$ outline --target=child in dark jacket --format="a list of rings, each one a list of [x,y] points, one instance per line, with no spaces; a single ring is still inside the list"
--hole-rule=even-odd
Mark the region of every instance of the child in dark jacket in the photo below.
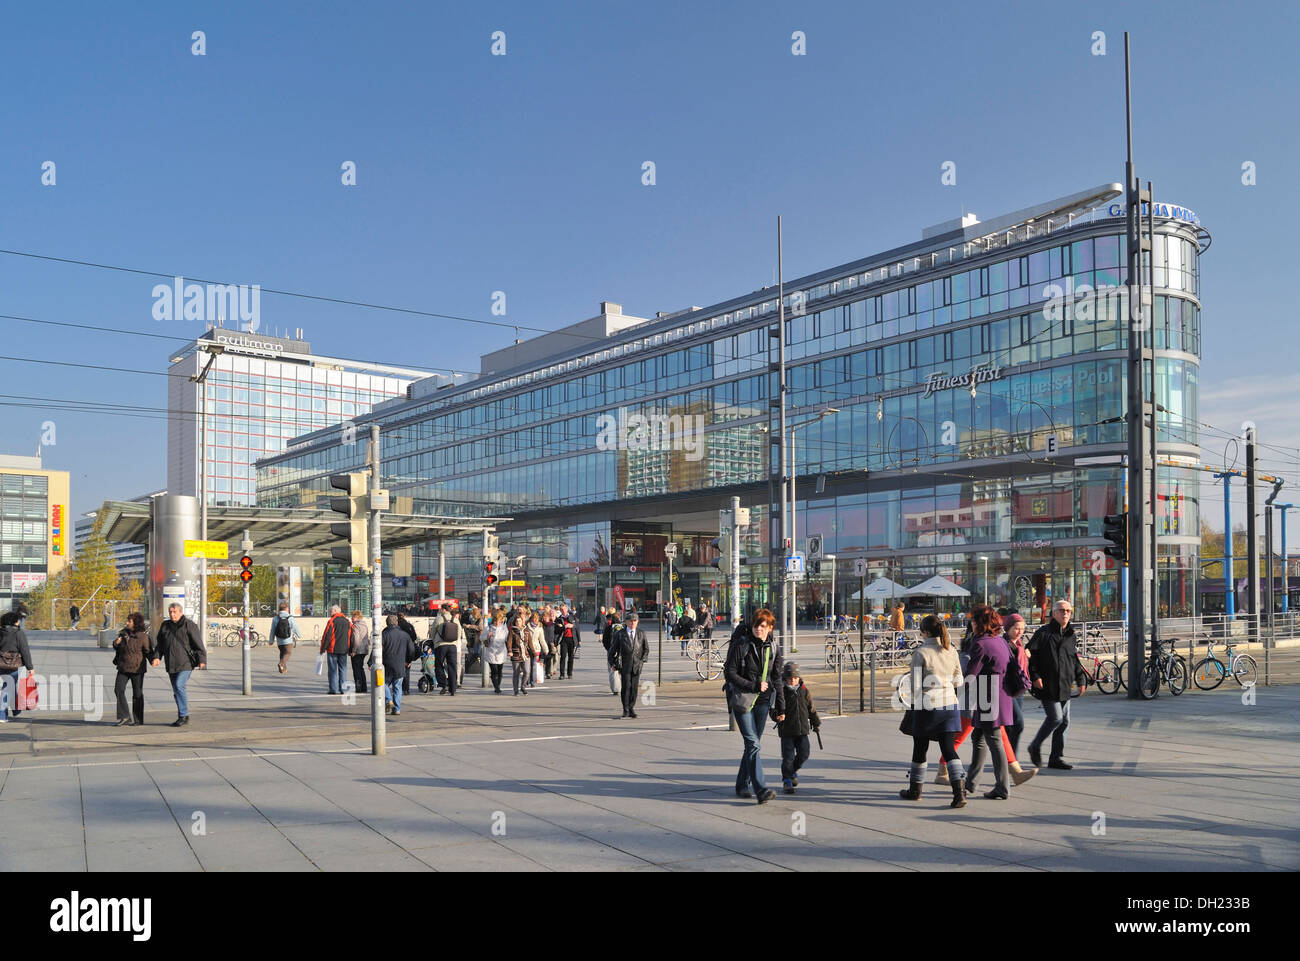
[[[821,721],[812,703],[810,692],[803,684],[797,663],[787,662],[783,667],[782,674],[786,711],[785,720],[777,722],[782,748],[782,780],[784,793],[792,794],[798,785],[797,772],[809,757],[810,751],[809,731],[819,732]]]

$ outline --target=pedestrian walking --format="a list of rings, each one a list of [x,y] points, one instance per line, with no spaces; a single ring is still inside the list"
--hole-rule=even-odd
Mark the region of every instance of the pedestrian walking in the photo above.
[[[289,603],[280,603],[278,613],[273,617],[270,629],[270,634],[277,646],[279,655],[278,672],[282,674],[286,673],[290,655],[297,642],[302,636],[289,610]]]
[[[615,627],[612,633],[608,659],[609,667],[619,673],[621,681],[621,695],[624,718],[636,718],[635,706],[639,690],[639,679],[643,666],[649,655],[649,647],[645,632],[639,628],[639,615],[634,610],[625,616],[623,623]]]
[[[328,676],[329,694],[341,696],[348,667],[348,657],[351,652],[352,629],[351,622],[342,613],[338,604],[331,605],[329,618],[323,632],[320,644],[320,652],[326,656]]]
[[[461,614],[460,621],[466,644],[466,651],[464,673],[482,669],[478,662],[482,655],[481,641],[482,633],[482,620],[477,606],[471,606]]]
[[[452,615],[450,605],[444,604],[443,609],[443,616],[436,629],[436,635],[433,639],[436,670],[441,679],[440,694],[456,696],[459,667],[459,658],[460,624]]]
[[[523,613],[519,612],[515,615],[510,627],[507,642],[507,652],[513,668],[513,687],[515,696],[527,695],[528,673],[530,666],[529,646],[530,634]]]
[[[573,664],[576,657],[576,652],[580,645],[580,634],[577,618],[569,615],[566,607],[562,605],[559,615],[556,620],[556,632],[560,642],[560,658],[559,671],[560,677],[572,679],[573,674]]]
[[[504,665],[508,655],[509,629],[505,622],[505,614],[499,610],[492,614],[492,623],[483,632],[483,655],[488,663],[491,681],[496,694],[502,694],[501,688]]]
[[[356,694],[368,694],[367,671],[365,661],[371,650],[371,636],[370,627],[360,610],[354,610],[351,615],[352,641],[350,657]]]
[[[397,613],[398,626],[410,639],[416,651],[416,660],[419,656],[419,645],[416,628],[407,619],[403,614]],[[403,673],[402,691],[405,695],[410,693],[410,666],[408,662]]]
[[[543,609],[541,620],[541,624],[546,651],[545,658],[545,672],[548,679],[558,677],[557,665],[559,661],[559,638],[557,637],[553,611],[548,606]]]
[[[1024,635],[1025,621],[1019,613],[1012,613],[1003,618],[1004,635],[1016,664],[1024,677],[1028,678],[1028,662],[1029,654]],[[1015,784],[1022,783],[1015,775],[1021,766],[1014,759],[1019,747],[1019,741],[1024,729],[1023,700],[1025,691],[1012,696],[1013,718],[1012,723],[1004,727],[1004,733],[1007,737],[1010,764]],[[1035,769],[1026,773],[1024,780],[1036,773]]]
[[[1001,728],[1001,738],[1012,782],[1016,787],[1026,782],[1036,775],[1037,768],[1024,769],[1017,758],[1019,739],[1023,726],[1023,716],[1021,709],[1021,696],[1012,696],[1013,724]],[[1018,642],[1023,633],[1024,619],[1018,613],[1011,613],[1002,621],[1008,644],[1012,642],[1012,631]],[[970,711],[963,714],[963,726],[956,738],[954,746],[959,749],[974,729],[974,721]],[[974,621],[968,617],[960,655],[966,662],[969,658],[969,650],[973,642]],[[946,784],[950,782],[945,760],[941,760],[935,783]],[[1027,652],[1021,643],[1017,643],[1018,652],[1016,663],[1027,670]]]
[[[735,784],[736,796],[743,798],[756,797],[759,804],[765,803],[776,795],[764,783],[760,754],[760,741],[769,711],[769,705],[773,706],[772,714],[778,722],[785,721],[785,711],[783,685],[774,682],[780,675],[783,666],[781,654],[770,639],[776,616],[764,607],[755,613],[752,623],[738,625],[732,636],[724,671],[726,680],[724,691],[744,744]]]
[[[943,759],[948,763],[952,787],[951,807],[960,808],[966,804],[964,769],[953,743],[962,723],[957,689],[962,683],[962,672],[958,652],[952,647],[945,625],[935,615],[927,615],[921,622],[922,643],[913,651],[910,670],[912,759],[909,771],[909,788],[899,793],[904,800],[920,800],[930,741],[938,741]]]
[[[0,616],[0,680],[3,705],[0,709],[0,722],[7,722],[10,713],[17,713],[16,707],[19,672],[24,668],[31,674],[34,670],[27,637],[21,625],[23,615],[21,611],[11,610]]]
[[[181,727],[189,723],[187,684],[193,670],[206,668],[207,653],[197,623],[185,616],[180,603],[172,603],[169,607],[167,620],[163,621],[157,633],[152,665],[156,667],[165,662],[178,712],[178,718],[170,726]]]
[[[113,643],[115,651],[113,661],[117,669],[117,674],[114,687],[117,703],[117,726],[144,725],[144,706],[143,683],[149,659],[153,653],[153,643],[147,632],[145,620],[140,612],[132,612],[127,619],[127,624],[118,634]],[[127,701],[126,690],[128,683],[131,688],[131,702]]]
[[[821,720],[813,704],[810,692],[803,683],[798,665],[793,662],[786,662],[783,666],[781,678],[784,690],[785,718],[777,723],[781,744],[782,758],[782,780],[784,793],[793,794],[798,785],[797,773],[810,755],[809,731],[820,733]]]
[[[540,676],[544,681],[543,659],[549,654],[544,632],[539,615],[534,612],[528,616],[528,621],[530,648],[530,663],[529,682],[530,686],[536,686]]]
[[[676,632],[681,642],[681,656],[686,656],[687,643],[691,638],[696,627],[695,612],[688,602],[676,626]]]
[[[403,691],[403,676],[408,670],[408,665],[419,656],[416,644],[408,632],[400,627],[400,615],[390,615],[386,616],[386,626],[381,635],[381,653],[385,674],[385,699],[386,713],[396,716],[400,715]]]
[[[1081,695],[1086,689],[1087,677],[1077,656],[1075,631],[1070,621],[1074,609],[1069,601],[1061,599],[1053,607],[1051,620],[1036,631],[1029,643],[1028,670],[1032,686],[1030,693],[1041,701],[1046,717],[1028,747],[1030,758],[1036,766],[1041,767],[1041,745],[1050,734],[1052,740],[1047,768],[1070,771],[1074,766],[1064,760],[1067,730],[1069,726],[1071,685],[1078,684]]]
[[[993,761],[995,777],[994,788],[983,795],[986,799],[1005,800],[1009,798],[1009,770],[1003,746],[1001,726],[1011,722],[1013,711],[1011,700],[1005,689],[1005,675],[1011,660],[1011,653],[1001,633],[1002,627],[1001,618],[991,606],[979,605],[971,614],[974,638],[970,646],[970,658],[965,669],[968,696],[974,691],[973,704],[967,704],[972,713],[973,729],[971,736],[973,752],[970,766],[966,775],[966,793],[973,794],[983,766],[986,748]]]

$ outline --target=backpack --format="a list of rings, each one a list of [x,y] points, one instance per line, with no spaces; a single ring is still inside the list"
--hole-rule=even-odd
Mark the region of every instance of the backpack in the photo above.
[[[1010,650],[1011,658],[1003,678],[1003,692],[1014,698],[1026,692],[1030,686],[1029,680],[1020,665],[1014,646],[1008,640],[1007,644]]]
[[[457,642],[460,637],[459,631],[460,625],[453,619],[446,619],[442,625],[439,633],[441,640],[449,642]]]
[[[290,638],[292,630],[288,616],[280,616],[277,621],[274,636],[277,640],[281,640]]]

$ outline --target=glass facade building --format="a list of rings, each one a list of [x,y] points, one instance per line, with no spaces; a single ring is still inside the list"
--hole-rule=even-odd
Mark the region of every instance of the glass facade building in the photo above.
[[[1120,616],[1119,572],[1101,553],[1103,516],[1123,510],[1125,363],[1129,332],[1124,218],[1117,185],[1107,185],[981,223],[971,216],[923,231],[922,241],[786,283],[787,418],[796,425],[832,406],[837,412],[797,430],[798,535],[822,534],[825,552],[837,555],[841,610],[854,558],[908,586],[938,573],[991,602],[1032,612],[1054,597],[1070,597],[1083,618]],[[572,329],[539,337],[528,361],[467,383],[429,390],[416,383],[410,399],[380,410],[385,483],[418,513],[513,517],[501,534],[503,551],[528,556],[528,591],[533,598],[571,597],[587,607],[604,602],[607,587],[653,601],[666,543],[678,543],[682,596],[719,600],[722,590],[708,547],[732,494],[756,511],[743,551],[765,565],[773,536],[768,486],[771,465],[779,463],[769,403],[776,398],[777,289],[766,288],[708,308],[690,308],[573,342]],[[1154,300],[1147,337],[1154,337],[1161,460],[1157,482],[1162,604],[1173,614],[1195,605],[1199,541],[1198,400],[1201,307],[1199,257],[1209,238],[1189,210],[1158,205],[1153,270]],[[268,505],[306,506],[328,492],[328,474],[359,468],[362,452],[318,431],[257,464],[258,502]],[[459,586],[476,582],[479,544],[453,547],[448,567]],[[767,603],[772,596],[765,566],[744,567],[742,602]],[[805,616],[828,604],[829,567],[798,589]],[[436,555],[416,549],[416,575],[436,573]],[[564,349],[549,354],[547,340],[567,333]]]
[[[173,357],[169,370],[168,491],[196,497],[199,492],[200,413],[203,409],[202,390],[207,391],[206,484],[210,505],[250,505],[256,503],[253,467],[255,460],[283,450],[292,437],[320,428],[341,424],[369,412],[378,403],[403,396],[412,380],[429,375],[415,370],[313,355],[306,341],[214,328]],[[202,386],[191,380],[206,366],[206,344],[218,344],[222,349]]]

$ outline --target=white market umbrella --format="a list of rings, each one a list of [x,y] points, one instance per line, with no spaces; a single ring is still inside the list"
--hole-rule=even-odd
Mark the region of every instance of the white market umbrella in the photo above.
[[[886,577],[880,576],[860,591],[850,595],[850,599],[881,600],[896,597],[903,597],[907,589]]]
[[[905,596],[911,597],[918,596],[949,597],[969,597],[971,592],[961,587],[948,579],[936,575],[905,591]]]

